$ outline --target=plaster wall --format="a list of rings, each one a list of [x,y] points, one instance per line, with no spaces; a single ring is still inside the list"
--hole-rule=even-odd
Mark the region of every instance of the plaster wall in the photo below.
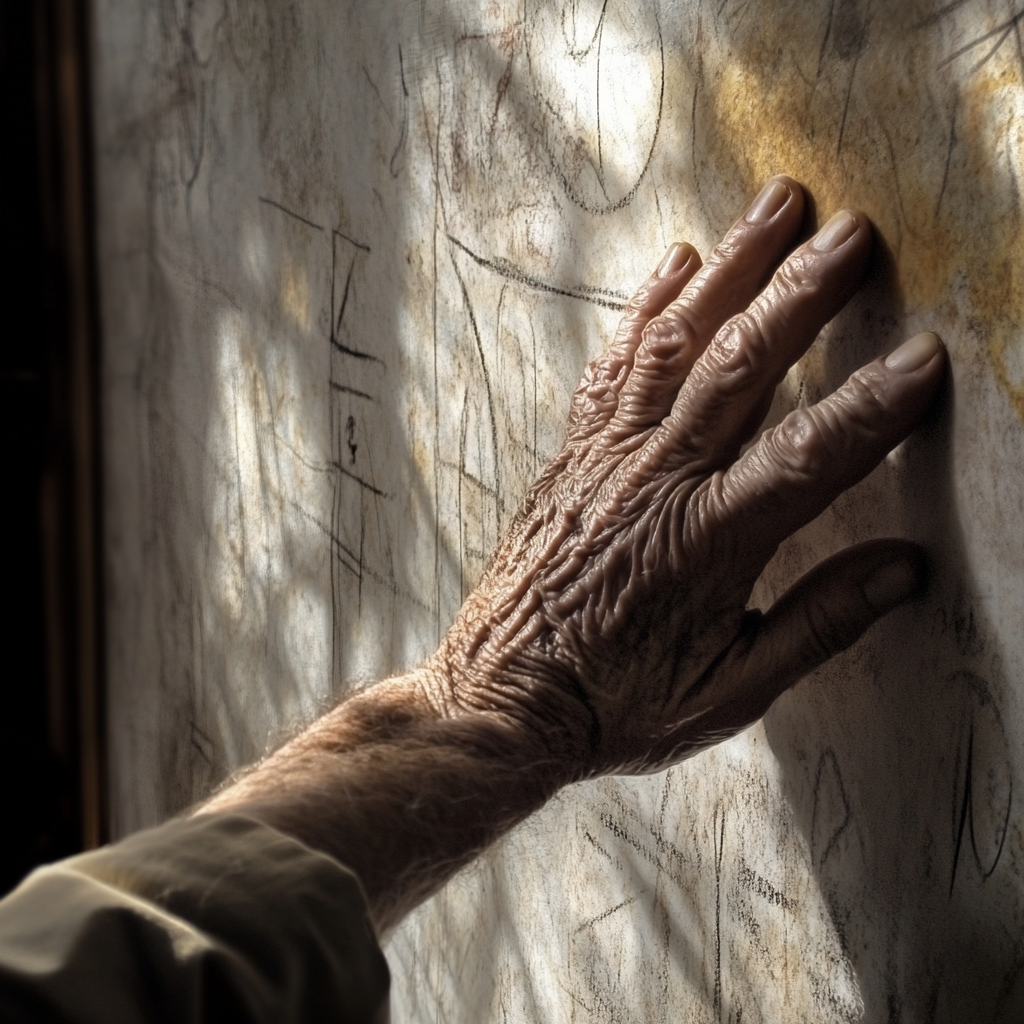
[[[860,205],[879,226],[879,250],[868,284],[783,383],[769,421],[834,389],[853,368],[919,329],[937,329],[952,351],[952,384],[937,415],[868,479],[781,549],[754,596],[765,607],[806,568],[843,545],[886,533],[917,538],[932,551],[936,573],[927,599],[890,617],[850,652],[782,697],[762,723],[720,748],[651,778],[602,780],[565,791],[409,919],[390,944],[396,1021],[1018,1021],[1024,1019],[1024,743],[1024,290],[1021,176],[1024,169],[1024,11],[1018,0],[769,0],[411,0],[281,3],[232,0],[96,0],[93,6],[104,371],[110,774],[117,835],[173,815],[351,687],[414,663],[431,650],[471,587],[527,485],[558,446],[572,385],[610,336],[629,293],[677,238],[707,251],[768,175],[786,170],[814,191],[821,221],[843,204]]]

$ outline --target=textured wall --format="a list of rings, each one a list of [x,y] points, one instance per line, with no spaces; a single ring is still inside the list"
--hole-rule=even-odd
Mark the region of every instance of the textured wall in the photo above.
[[[707,250],[766,175],[787,170],[814,189],[822,218],[844,203],[861,205],[880,227],[879,259],[866,288],[785,381],[772,414],[820,398],[857,365],[919,328],[938,329],[952,349],[954,384],[940,414],[859,487],[782,549],[755,597],[764,605],[811,563],[844,544],[888,532],[920,539],[933,551],[937,574],[927,601],[894,615],[852,651],[781,699],[764,722],[726,746],[653,778],[606,780],[568,790],[412,917],[391,943],[397,1021],[1016,1021],[1024,1019],[1024,839],[1018,798],[1024,775],[1024,332],[1021,189],[1024,95],[1021,0],[773,0],[423,0],[415,1],[95,0],[96,108],[103,299],[111,766],[116,832],[173,814],[351,684],[415,662],[432,648],[476,578],[526,484],[557,447],[572,383],[611,334],[624,298],[677,237]]]

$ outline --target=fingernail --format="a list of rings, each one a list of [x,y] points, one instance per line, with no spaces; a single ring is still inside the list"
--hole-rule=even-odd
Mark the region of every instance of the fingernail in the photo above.
[[[885,361],[885,367],[901,373],[910,373],[923,367],[937,354],[941,346],[940,340],[934,333],[926,332],[917,335],[904,343],[890,354]]]
[[[868,577],[862,585],[864,595],[874,611],[880,614],[888,611],[912,596],[922,583],[920,568],[904,557],[876,568],[874,573]]]
[[[831,251],[839,247],[852,237],[858,226],[856,218],[847,210],[842,210],[835,214],[818,232],[813,243],[815,249],[824,252]]]
[[[745,217],[746,222],[753,224],[765,223],[773,218],[782,208],[788,200],[791,194],[790,189],[782,182],[776,179],[772,179],[766,184],[749,209]]]
[[[664,278],[682,269],[690,259],[690,249],[686,244],[676,242],[670,247],[657,270],[657,276]]]

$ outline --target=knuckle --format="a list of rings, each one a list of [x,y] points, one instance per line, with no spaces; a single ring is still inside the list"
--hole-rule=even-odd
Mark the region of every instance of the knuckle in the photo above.
[[[681,533],[683,550],[689,563],[698,566],[732,566],[738,562],[738,536],[734,526],[730,497],[727,491],[727,478],[725,472],[717,471],[703,481],[698,487],[689,503],[684,528]]]
[[[638,314],[636,315],[627,315],[621,320],[610,345],[603,356],[594,361],[595,365],[614,357],[620,359],[632,354],[640,340],[642,330],[648,321],[648,317]]]
[[[658,289],[649,281],[643,285],[628,301],[618,325],[612,344],[613,349],[631,349],[637,342],[643,330],[653,316],[657,314],[664,304],[664,298],[658,294]]]
[[[766,447],[772,461],[792,479],[812,480],[822,477],[832,467],[841,466],[866,443],[870,443],[885,433],[885,427],[891,416],[890,404],[878,381],[868,372],[857,372],[832,397],[813,407],[794,410],[766,438]]]
[[[586,364],[580,380],[574,393],[576,397],[586,393],[588,389],[595,380],[603,376],[601,369],[607,358],[602,356]]]
[[[572,398],[568,425],[570,434],[597,427],[613,413],[619,391],[626,377],[627,369],[622,360],[614,355],[605,354],[587,365]]]
[[[797,311],[818,299],[823,291],[822,283],[815,269],[813,258],[805,253],[798,253],[791,256],[778,268],[768,285],[752,306],[752,312],[759,320],[771,323],[775,331],[783,333],[789,329]]]
[[[836,403],[852,427],[861,435],[873,435],[877,432],[879,425],[891,416],[890,401],[881,386],[882,382],[870,368],[865,368],[853,374],[836,394]]]
[[[821,476],[834,452],[831,443],[833,432],[815,409],[797,409],[789,414],[768,438],[768,447],[774,461],[789,476],[798,480],[809,481]]]
[[[775,274],[769,292],[778,300],[804,299],[817,296],[822,288],[821,278],[817,270],[817,260],[809,251],[804,250],[796,253],[786,259]]]
[[[655,291],[652,280],[643,284],[633,295],[626,305],[622,322],[622,327],[635,327],[637,321],[642,319],[649,315],[647,311],[652,304]]]
[[[671,275],[664,277],[654,275],[642,284],[626,304],[620,326],[620,333],[630,334],[641,328],[653,317],[663,310],[666,304],[678,294],[680,285],[679,280]],[[688,245],[687,250],[689,254],[688,265],[699,264],[700,260],[693,248]]]
[[[748,311],[733,317],[722,329],[711,346],[710,359],[716,372],[731,380],[733,388],[745,382],[750,375],[763,369],[770,357],[770,344],[760,320],[754,313]]]
[[[614,413],[616,406],[616,394],[609,386],[593,389],[582,395],[578,396],[571,409],[569,423],[569,433],[575,434],[581,431],[588,433],[598,429]]]
[[[592,399],[610,391],[615,391],[626,377],[628,369],[624,360],[618,354],[608,353],[597,358],[587,365],[574,396],[576,400]]]
[[[717,265],[730,263],[738,257],[745,247],[748,231],[742,226],[732,228],[720,242],[714,247],[708,261],[708,265]]]
[[[652,320],[644,329],[641,345],[636,356],[635,366],[645,371],[650,370],[657,372],[661,369],[670,369],[679,363],[696,346],[696,333],[683,312],[678,310]]]
[[[587,365],[581,384],[581,390],[590,390],[593,386],[598,384],[603,385],[609,382],[613,382],[624,374],[625,370],[624,361],[617,353],[611,352],[600,356]]]

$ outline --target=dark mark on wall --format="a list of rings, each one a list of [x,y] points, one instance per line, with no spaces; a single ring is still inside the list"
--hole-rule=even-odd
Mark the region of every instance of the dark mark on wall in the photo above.
[[[816,856],[818,869],[823,868],[836,848],[840,838],[851,823],[852,817],[849,801],[836,754],[831,748],[826,748],[821,754],[818,762],[814,785],[814,802],[812,815],[811,838],[812,856]],[[834,814],[836,808],[841,808],[841,817]]]
[[[1012,777],[1006,760],[1008,747],[1000,715],[985,681],[969,672],[959,672],[952,679],[965,683],[973,706],[968,729],[963,771],[963,783],[958,797],[957,822],[949,889],[950,898],[954,891],[963,852],[965,835],[969,840],[974,862],[982,881],[989,879],[994,873],[1001,860],[1009,830],[1013,793]],[[975,794],[976,787],[981,795],[980,801]]]
[[[334,467],[345,477],[360,485],[361,487],[379,497],[384,498],[389,498],[388,494],[357,475],[353,473],[339,463],[335,462]]]
[[[407,137],[409,120],[408,107],[409,94],[405,77],[404,61],[402,49],[400,44],[398,48],[400,80],[402,96],[401,103],[401,117],[400,136],[390,159],[389,168],[390,174],[393,179],[397,178],[404,165],[404,161],[400,159],[404,152]]]
[[[720,804],[715,808],[712,825],[714,857],[715,895],[715,962],[713,1000],[714,1011],[719,1020],[722,1020],[723,1007],[722,1000],[722,924],[721,915],[722,893],[722,866],[724,850],[725,816],[724,808]]]
[[[845,133],[849,109],[858,63],[856,57],[852,63],[844,101],[843,109],[838,136],[836,154],[837,160],[841,153],[843,141]]]
[[[566,195],[573,203],[588,213],[599,216],[616,212],[632,203],[647,175],[655,152],[662,125],[665,93],[665,50],[660,21],[656,8],[651,8],[658,44],[660,82],[653,130],[645,162],[628,191],[617,201],[609,201],[603,178],[600,153],[601,147],[599,105],[599,88],[594,98],[595,108],[598,112],[596,128],[599,153],[597,172],[598,181],[606,200],[605,204],[589,202],[578,190],[561,164],[548,137],[542,136],[540,140],[550,163],[551,169]],[[560,123],[563,119],[547,99],[540,95],[533,95],[538,109],[546,109]],[[598,65],[600,61],[600,51],[603,34],[606,4],[602,10],[595,35],[598,51]]]
[[[288,215],[290,217],[317,231],[325,231],[324,227],[310,220],[304,216],[288,208],[279,202],[268,197],[259,196],[258,201]]]
[[[738,871],[738,880],[739,884],[760,896],[769,903],[787,910],[794,910],[797,904],[762,876],[745,864]]]
[[[604,0],[597,26],[597,46],[595,84],[595,103],[598,156],[598,179],[607,202],[609,198],[604,182],[601,121],[601,93],[600,89],[601,77],[601,55],[604,31],[604,27],[608,4],[608,0]]]
[[[355,265],[355,259],[352,259],[347,272],[340,305],[336,318],[332,318],[332,331],[330,341],[339,348],[341,343],[337,341],[350,295],[351,283]],[[334,275],[332,271],[332,309],[334,304]]]
[[[387,107],[384,103],[379,90],[376,84],[373,80],[366,65],[362,63],[361,67],[365,77],[376,97],[380,106],[390,123],[394,123],[390,113]]]
[[[934,12],[918,22],[913,27],[916,29],[921,29],[929,26],[944,18],[967,4],[972,2],[972,0],[953,0],[936,12]]]
[[[370,394],[332,380],[329,382],[330,388],[334,391],[351,395],[372,402],[377,402]]]
[[[956,141],[956,109],[954,106],[951,112],[951,117],[948,144],[941,185],[935,206],[934,215],[938,216],[946,189],[948,180],[951,161]]]
[[[584,837],[587,841],[598,853],[609,861],[613,861],[611,854],[599,843],[589,830],[584,829],[583,832]]]
[[[510,280],[534,289],[587,302],[616,311],[623,311],[626,307],[627,298],[613,292],[581,286],[570,288],[554,285],[528,274],[504,258],[498,257],[489,259],[479,255],[470,249],[460,240],[449,234],[448,239],[479,265]]]
[[[344,240],[363,252],[368,254],[372,251],[370,246],[366,243],[357,240],[345,233],[337,229],[332,229],[332,234],[337,238]]]
[[[346,428],[347,434],[347,444],[350,451],[350,463],[355,464],[356,458],[356,454],[358,446],[354,440],[355,428],[355,420],[354,416],[350,415],[347,420]]]
[[[305,520],[322,532],[331,542],[332,546],[337,549],[336,556],[339,562],[355,576],[359,576],[359,570],[354,566],[358,561],[356,554],[341,540],[338,534],[297,502],[289,498],[286,503]],[[338,557],[337,551],[343,554],[346,558]],[[352,566],[345,559],[352,559]]]
[[[993,37],[998,36],[996,42],[984,56],[970,69],[970,73],[977,71],[993,57],[1006,41],[1015,28],[1024,18],[1024,10],[1020,10],[1009,19],[987,32],[959,48],[939,63],[937,70],[951,63],[961,56],[975,49]]]
[[[963,840],[970,810],[971,801],[973,752],[973,725],[971,726],[968,742],[965,781],[960,810],[949,889],[949,895],[952,896],[955,884]]]
[[[341,343],[336,340],[332,339],[331,343],[334,348],[342,354],[361,360],[366,360],[375,362],[383,366],[385,365],[383,360],[373,354],[354,349]]]
[[[490,428],[495,492],[500,492],[499,460],[501,451],[498,439],[498,430],[491,373],[487,364],[476,316],[469,295],[468,289],[452,254],[452,266],[459,285],[469,320],[484,384]],[[460,444],[460,465],[465,468],[466,440],[466,408],[464,408]],[[497,507],[495,505],[496,533],[500,530],[500,519]],[[469,400],[467,391],[464,401]],[[460,580],[462,575],[460,567]]]
[[[603,912],[579,925],[574,931],[577,933],[590,928],[635,902],[637,898],[636,895],[623,900],[617,904]]]
[[[191,745],[203,760],[208,767],[213,767],[213,757],[216,746],[209,736],[205,733],[193,719],[190,723],[190,739]]]

